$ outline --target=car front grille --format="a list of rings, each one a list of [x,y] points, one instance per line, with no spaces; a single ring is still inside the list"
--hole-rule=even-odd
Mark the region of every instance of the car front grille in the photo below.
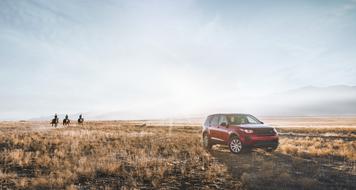
[[[273,129],[269,128],[262,128],[260,129],[253,129],[254,133],[257,135],[266,135],[264,136],[268,135],[266,136],[271,135],[275,135],[275,133]]]

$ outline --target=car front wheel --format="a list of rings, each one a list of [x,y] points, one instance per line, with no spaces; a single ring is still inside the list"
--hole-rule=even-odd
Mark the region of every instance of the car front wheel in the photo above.
[[[229,142],[229,148],[232,153],[237,154],[241,152],[243,148],[242,142],[240,141],[238,137],[234,136],[233,138],[232,136]]]

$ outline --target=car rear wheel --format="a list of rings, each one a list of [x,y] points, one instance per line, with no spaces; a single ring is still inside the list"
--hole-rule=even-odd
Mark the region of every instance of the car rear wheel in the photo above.
[[[208,135],[206,134],[204,134],[203,137],[202,141],[203,139],[203,145],[205,149],[210,150],[212,148],[212,144],[211,143]]]
[[[232,153],[237,154],[242,152],[243,148],[242,142],[240,141],[238,137],[234,136],[233,138],[232,136],[229,142],[229,148]]]

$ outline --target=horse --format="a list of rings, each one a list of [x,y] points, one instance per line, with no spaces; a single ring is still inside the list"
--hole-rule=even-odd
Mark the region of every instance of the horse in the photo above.
[[[58,122],[58,118],[55,118],[51,120],[51,123],[52,127],[55,126],[53,127],[57,127],[59,120]]]
[[[67,118],[66,118],[64,119],[63,120],[63,126],[67,125],[68,127],[70,123],[70,120]]]

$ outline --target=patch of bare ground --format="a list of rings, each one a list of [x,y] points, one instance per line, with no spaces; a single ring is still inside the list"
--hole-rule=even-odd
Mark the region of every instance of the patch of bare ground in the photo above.
[[[237,155],[231,154],[226,146],[215,146],[211,152],[212,155],[219,161],[225,164],[234,178],[239,179],[242,183],[242,188],[251,189],[356,189],[356,173],[355,162],[351,161],[338,161],[320,158],[309,159],[282,153],[278,150],[273,153],[268,153],[261,150],[256,150]]]

